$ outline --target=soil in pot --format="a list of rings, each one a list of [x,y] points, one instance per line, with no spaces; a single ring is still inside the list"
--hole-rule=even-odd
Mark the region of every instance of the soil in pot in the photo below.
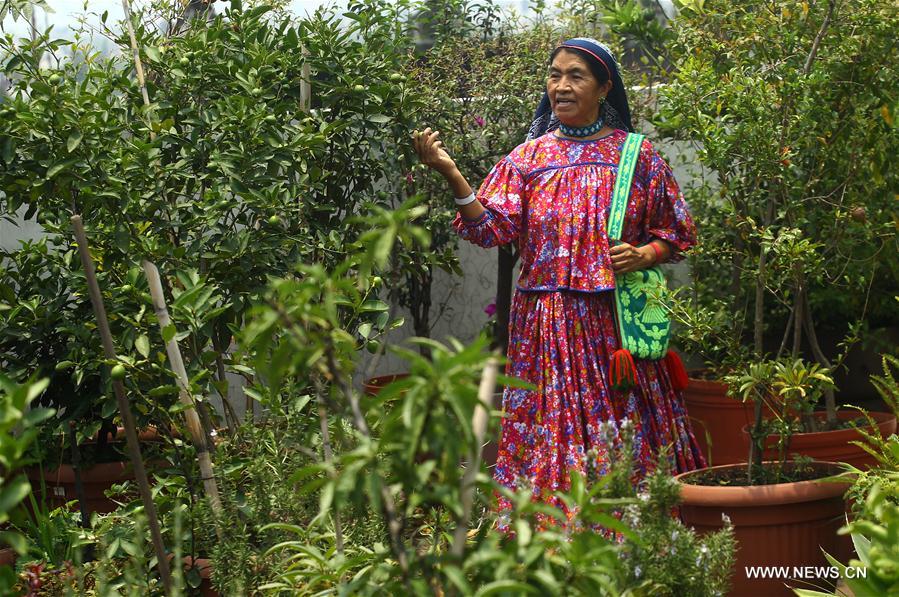
[[[679,511],[685,523],[701,533],[712,532],[723,527],[723,514],[731,520],[738,546],[730,596],[794,596],[793,592],[784,583],[800,588],[833,586],[836,579],[824,578],[796,578],[806,573],[806,566],[822,571],[830,567],[821,550],[834,554],[840,554],[837,531],[843,524],[845,508],[843,495],[850,485],[848,481],[835,481],[823,479],[839,472],[840,466],[834,463],[811,463],[818,479],[758,486],[721,485],[740,476],[734,469],[744,469],[746,465],[725,465],[682,474],[675,477],[681,485],[682,504]],[[786,572],[785,578],[759,578],[762,567],[770,571]],[[712,485],[696,485],[697,477]]]
[[[860,447],[850,442],[856,441],[865,442],[864,438],[859,431],[850,426],[847,428],[810,433],[796,433],[792,435],[787,453],[788,457],[797,454],[823,461],[844,462],[866,471],[877,464],[876,459]],[[876,428],[868,424],[867,420],[856,411],[838,411],[837,416],[843,422],[855,421],[860,428],[873,435],[879,432],[884,439],[897,431],[897,418],[890,413],[880,412],[868,413],[875,420]],[[777,436],[768,436],[767,441],[768,448],[763,455],[766,460],[774,460],[778,457],[776,449]],[[749,429],[744,427],[743,434],[745,441],[749,441]],[[819,418],[824,419],[825,413],[815,413]]]

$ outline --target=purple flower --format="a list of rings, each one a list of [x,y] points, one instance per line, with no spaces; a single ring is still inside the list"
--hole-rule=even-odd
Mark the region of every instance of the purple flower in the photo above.
[[[414,182],[414,178],[413,173],[410,171],[406,173],[406,181],[407,185],[412,186]]]
[[[487,305],[484,309],[484,312],[490,317],[492,317],[496,312],[496,306],[495,302],[491,302],[491,303]]]
[[[474,116],[475,123],[480,127],[483,127],[487,124],[484,118],[478,115]]]

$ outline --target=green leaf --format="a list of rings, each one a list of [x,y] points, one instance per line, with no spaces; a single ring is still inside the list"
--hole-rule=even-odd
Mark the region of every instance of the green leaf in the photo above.
[[[443,568],[444,574],[451,583],[465,595],[470,595],[472,591],[471,587],[461,569],[460,570],[457,566],[449,565]]]
[[[532,594],[540,592],[536,588],[523,583],[511,580],[497,580],[480,587],[476,594],[475,592],[476,597],[485,597],[489,595],[512,594]]]
[[[28,542],[25,537],[18,533],[10,531],[0,531],[0,545],[8,545],[20,555],[25,555],[28,548]]]
[[[179,393],[179,388],[174,385],[169,384],[156,387],[148,391],[148,395],[151,397],[156,397],[170,395],[175,395]]]
[[[161,62],[161,56],[158,49],[152,46],[145,46],[144,49],[145,53],[150,60],[154,62]]]
[[[136,338],[134,344],[137,351],[146,359],[149,355],[149,350],[150,350],[148,337],[144,333]]]
[[[176,328],[175,328],[174,324],[169,324],[163,328],[161,332],[163,340],[167,343],[171,341],[175,336],[177,332]]]
[[[389,310],[389,305],[383,301],[375,299],[369,299],[362,304],[359,309],[360,312],[376,312],[385,311]]]
[[[50,167],[47,171],[46,178],[50,179],[63,170],[77,161],[77,159],[69,159],[57,163]]]
[[[296,48],[298,45],[298,38],[296,30],[294,27],[288,27],[287,31],[285,35],[285,46],[292,48]]]
[[[28,481],[24,475],[19,475],[11,481],[7,483],[0,492],[0,512],[5,513],[10,511],[17,505],[30,493],[31,487]]]
[[[81,142],[83,138],[83,133],[78,130],[72,132],[69,136],[67,140],[67,151],[71,153],[71,152],[75,150]]]
[[[387,115],[381,114],[376,114],[368,117],[368,121],[380,124],[389,122],[393,119]]]
[[[7,164],[11,163],[15,155],[16,141],[11,137],[4,137],[0,145],[0,158]]]

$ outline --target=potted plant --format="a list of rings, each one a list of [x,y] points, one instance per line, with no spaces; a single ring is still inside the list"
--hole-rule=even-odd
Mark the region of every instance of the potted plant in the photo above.
[[[78,498],[71,458],[73,441],[80,449],[80,474],[89,511],[109,511],[116,505],[103,494],[112,485],[133,477],[124,461],[122,436],[117,434],[115,402],[110,392],[104,391],[110,380],[95,352],[99,349],[99,339],[94,337],[92,329],[81,325],[93,317],[84,286],[78,282],[71,260],[76,257],[61,251],[58,238],[51,236],[32,242],[24,242],[18,250],[0,251],[0,307],[0,351],[6,369],[18,381],[35,374],[46,377],[47,383],[35,401],[42,406],[55,409],[57,415],[44,421],[40,427],[40,441],[33,444],[29,454],[34,464],[26,472],[39,501],[49,506],[62,506]],[[150,424],[147,416],[139,419],[144,426]]]
[[[790,579],[799,567],[827,565],[821,549],[838,554],[841,545],[837,533],[846,508],[843,496],[851,483],[837,478],[840,468],[838,464],[804,458],[788,459],[793,432],[813,418],[810,406],[833,380],[817,365],[797,361],[788,363],[751,363],[745,373],[728,381],[731,387],[739,388],[743,398],[754,405],[754,420],[749,432],[751,439],[747,463],[714,466],[678,475],[682,496],[681,515],[685,523],[699,531],[710,531],[721,527],[726,519],[732,523],[739,548],[734,569],[734,595],[789,595],[782,578],[762,576],[761,567],[786,567]],[[771,460],[764,460],[772,437],[776,453]],[[761,415],[766,404],[773,414],[768,420]]]

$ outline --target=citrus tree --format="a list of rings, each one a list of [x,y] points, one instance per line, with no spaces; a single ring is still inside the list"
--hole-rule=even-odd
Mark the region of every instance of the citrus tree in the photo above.
[[[139,263],[147,258],[160,268],[195,395],[227,394],[227,371],[252,377],[252,371],[232,358],[232,336],[271,275],[287,274],[297,261],[337,264],[366,223],[352,219],[382,201],[375,192],[379,181],[394,174],[383,158],[408,128],[403,118],[416,98],[397,77],[411,43],[395,16],[402,8],[378,6],[376,15],[362,3],[343,16],[327,8],[300,22],[265,7],[244,10],[237,1],[219,15],[186,22],[176,37],[155,26],[157,12],[134,19],[138,54],[146,74],[145,91],[134,78],[131,43],[124,29],[104,22],[105,31],[122,50],[112,56],[99,55],[80,35],[71,41],[51,39],[48,32],[33,42],[6,37],[0,43],[5,74],[12,82],[0,119],[0,208],[8,217],[23,209],[47,231],[46,249],[23,248],[35,274],[27,278],[9,268],[0,286],[5,304],[14,307],[13,297],[30,297],[32,308],[3,310],[6,331],[31,326],[30,344],[54,339],[53,358],[25,358],[22,339],[5,332],[1,351],[16,363],[16,374],[26,376],[38,368],[48,375],[58,366],[65,372],[61,392],[73,397],[90,382],[97,387],[77,402],[96,404],[83,428],[93,433],[98,416],[111,421],[114,405],[102,374],[100,344],[77,333],[87,321],[87,299],[69,228],[69,218],[77,212],[84,219],[129,386],[147,413],[155,403],[170,404],[175,393]],[[386,304],[373,299],[365,308],[375,333],[386,328]],[[48,275],[64,286],[51,296],[39,284]],[[39,310],[52,325],[33,326]]]
[[[662,110],[656,124],[669,138],[693,141],[704,176],[686,193],[700,227],[701,243],[691,256],[694,304],[702,315],[689,319],[695,337],[715,354],[709,360],[725,369],[768,353],[804,356],[828,368],[832,363],[818,339],[820,329],[832,329],[852,340],[861,321],[873,327],[896,323],[893,296],[898,283],[895,195],[899,180],[890,162],[897,149],[894,115],[899,97],[896,79],[896,19],[892,8],[878,1],[853,0],[849,2],[790,3],[786,2],[682,2],[682,12],[675,22],[674,71],[662,95]],[[827,403],[833,407],[833,391],[827,391]]]

